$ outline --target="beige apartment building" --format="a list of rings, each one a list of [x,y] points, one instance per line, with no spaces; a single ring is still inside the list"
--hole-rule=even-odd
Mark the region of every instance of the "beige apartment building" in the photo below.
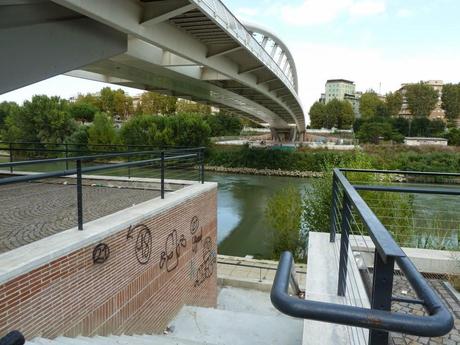
[[[432,86],[434,90],[438,92],[438,99],[437,103],[435,107],[429,117],[431,121],[436,119],[445,121],[445,116],[446,118],[445,112],[442,108],[442,98],[443,80],[429,80],[422,83]],[[399,116],[410,118],[412,115],[408,105],[406,96],[405,95],[407,90],[407,86],[414,83],[404,83],[399,90],[403,96],[403,102],[401,110]]]

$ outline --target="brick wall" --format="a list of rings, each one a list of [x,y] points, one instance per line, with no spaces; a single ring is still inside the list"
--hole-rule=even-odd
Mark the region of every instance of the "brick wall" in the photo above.
[[[22,331],[28,339],[38,336],[53,338],[60,335],[73,336],[81,335],[134,334],[161,332],[183,305],[215,306],[217,297],[216,232],[217,223],[216,216],[217,195],[215,189],[200,194],[154,216],[89,246],[82,248],[11,280],[0,286],[0,335],[15,328]],[[93,255],[96,245],[106,243],[110,252],[108,259],[103,263],[93,263]],[[96,251],[98,257],[104,256],[105,250]]]

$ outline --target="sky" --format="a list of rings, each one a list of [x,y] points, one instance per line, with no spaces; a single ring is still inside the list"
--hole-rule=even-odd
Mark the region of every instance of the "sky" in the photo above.
[[[460,21],[458,17],[460,10],[460,0],[250,0],[224,0],[224,2],[239,19],[258,23],[276,32],[290,48],[296,62],[299,80],[299,95],[306,114],[313,102],[320,97],[327,79],[344,78],[355,82],[358,91],[374,90],[382,93],[397,90],[401,83],[433,79],[440,79],[446,82],[460,82]],[[5,100],[21,102],[35,94],[57,95],[68,98],[79,93],[94,92],[100,90],[105,84],[63,76],[58,76],[0,96],[0,102]],[[132,95],[140,92],[137,90],[124,88]]]

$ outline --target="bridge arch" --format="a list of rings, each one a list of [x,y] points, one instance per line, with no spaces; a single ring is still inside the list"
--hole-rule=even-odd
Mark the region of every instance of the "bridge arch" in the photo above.
[[[298,78],[296,65],[292,54],[288,47],[279,36],[269,29],[259,24],[251,22],[243,22],[245,27],[270,55],[277,64],[281,67],[283,71],[292,82],[297,93],[298,91]]]

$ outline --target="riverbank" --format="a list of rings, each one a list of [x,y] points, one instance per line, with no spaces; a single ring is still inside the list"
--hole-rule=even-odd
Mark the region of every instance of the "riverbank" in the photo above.
[[[220,166],[213,166],[205,165],[205,171],[234,174],[254,175],[267,176],[291,177],[306,178],[319,178],[324,176],[324,173],[320,172],[308,171],[290,170],[272,169],[263,169],[249,168],[241,167],[235,168]]]

